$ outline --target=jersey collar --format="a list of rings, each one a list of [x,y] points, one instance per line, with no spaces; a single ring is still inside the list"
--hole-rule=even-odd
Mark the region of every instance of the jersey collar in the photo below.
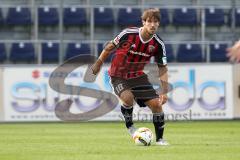
[[[145,41],[143,40],[140,33],[141,33],[142,29],[142,27],[140,27],[139,30],[139,37],[142,43],[145,43],[143,44],[150,42],[154,36],[154,34],[149,40]]]

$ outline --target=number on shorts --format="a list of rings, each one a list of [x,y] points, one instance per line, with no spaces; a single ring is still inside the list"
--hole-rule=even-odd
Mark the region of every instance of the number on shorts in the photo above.
[[[123,84],[118,84],[115,88],[118,94],[119,93],[123,90]]]

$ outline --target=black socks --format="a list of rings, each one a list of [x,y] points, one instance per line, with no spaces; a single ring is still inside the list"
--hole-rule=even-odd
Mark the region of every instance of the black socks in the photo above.
[[[133,120],[132,119],[133,115],[132,117],[133,107],[126,107],[122,105],[121,107],[121,111],[124,117],[126,126],[128,128],[132,126],[133,124]]]
[[[164,126],[165,122],[164,121],[164,113],[162,112],[160,113],[153,113],[153,122],[155,129],[156,137],[156,141],[158,141],[158,140],[163,138]]]

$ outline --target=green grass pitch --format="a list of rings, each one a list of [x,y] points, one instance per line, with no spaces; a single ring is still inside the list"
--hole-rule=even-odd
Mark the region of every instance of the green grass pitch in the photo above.
[[[148,147],[142,146],[136,146],[131,139],[126,130],[123,123],[113,122],[103,123],[105,122],[69,123],[38,123],[0,124],[0,160],[93,160],[97,159],[108,160],[191,160],[240,160],[240,121],[197,121],[193,122],[167,122],[165,137],[172,145],[165,147],[152,145]],[[136,127],[149,127],[154,132],[152,123],[136,123]]]

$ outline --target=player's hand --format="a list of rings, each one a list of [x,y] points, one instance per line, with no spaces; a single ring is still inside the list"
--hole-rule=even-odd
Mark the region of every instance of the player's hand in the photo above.
[[[92,73],[95,75],[97,75],[99,72],[103,63],[99,58],[91,67]]]
[[[159,96],[159,100],[161,105],[165,104],[167,102],[168,98],[166,94],[160,94]]]
[[[232,47],[228,48],[227,49],[227,56],[229,57],[230,61],[235,62],[235,61],[240,62],[240,40],[236,42],[235,43]]]

